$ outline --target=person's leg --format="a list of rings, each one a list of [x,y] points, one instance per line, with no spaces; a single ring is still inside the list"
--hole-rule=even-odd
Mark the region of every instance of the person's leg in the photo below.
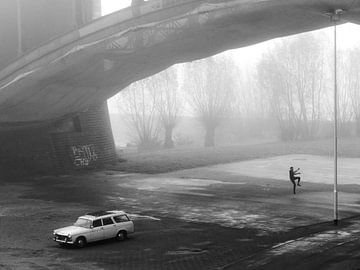
[[[298,186],[301,186],[300,183],[301,178],[299,177],[295,177],[295,180],[299,181],[297,183]]]
[[[291,180],[291,181],[293,185],[293,194],[296,194],[296,184],[294,180]]]

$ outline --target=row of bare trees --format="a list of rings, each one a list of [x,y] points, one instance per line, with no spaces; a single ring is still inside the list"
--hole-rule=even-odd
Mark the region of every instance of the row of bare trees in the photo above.
[[[170,148],[174,146],[173,137],[173,131],[178,122],[179,116],[183,111],[185,101],[189,108],[187,113],[191,113],[199,119],[205,130],[204,146],[215,146],[215,133],[217,128],[225,117],[229,115],[235,95],[235,69],[237,68],[233,62],[220,57],[221,58],[210,58],[203,60],[185,64],[181,68],[177,67],[170,68],[154,76],[135,83],[134,83],[122,92],[118,104],[122,112],[128,115],[129,125],[132,134],[136,134],[136,144],[141,148],[151,148],[160,145],[160,137],[163,137],[163,147]],[[178,77],[182,74],[183,81]],[[159,136],[162,129],[163,135]],[[181,82],[181,89],[179,86]]]
[[[339,83],[340,89],[339,108],[340,108],[339,112],[340,124],[344,125],[351,121],[355,121],[356,125],[356,135],[360,138],[360,49],[353,49],[349,51],[343,52],[340,56],[340,79]],[[346,130],[346,126],[342,128]]]
[[[184,67],[184,75],[189,79],[185,82],[184,87],[186,90],[189,103],[194,113],[199,119],[205,129],[205,136],[204,143],[205,147],[215,146],[215,134],[216,130],[224,119],[226,117],[230,114],[236,91],[236,86],[234,72],[237,68],[232,60],[224,58],[216,58],[212,57],[204,60],[186,64]]]
[[[326,41],[328,37],[307,33],[277,43],[263,55],[253,70],[239,67],[233,59],[225,56],[217,56],[172,67],[150,78],[134,83],[120,94],[118,105],[128,117],[132,135],[140,148],[153,148],[162,145],[166,148],[174,147],[173,133],[181,115],[188,114],[197,117],[205,132],[204,146],[214,146],[216,131],[224,119],[233,119],[234,125],[246,130],[245,119],[262,119],[262,123],[266,121],[276,121],[282,140],[292,140],[311,139],[317,137],[322,123],[331,121],[332,117],[333,65],[333,57]],[[360,136],[360,48],[340,53],[339,70],[339,119],[344,131],[348,122],[356,122],[358,136]]]
[[[281,139],[286,140],[311,139],[317,137],[321,123],[333,119],[333,92],[334,86],[333,67],[333,55],[326,43],[327,38],[321,35],[315,35],[308,33],[296,37],[290,40],[279,42],[263,56],[257,67],[259,87],[269,102],[272,115],[276,118],[280,128]],[[339,120],[341,132],[346,136],[349,132],[349,123],[356,121],[357,127],[357,135],[360,137],[360,49],[353,49],[340,52],[338,67],[338,78]]]
[[[122,92],[118,99],[118,106],[123,113],[127,116],[129,131],[138,147],[145,150],[150,149],[157,148],[161,143],[159,138],[161,130],[164,130],[164,147],[169,148],[175,146],[172,137],[173,130],[177,124],[179,113],[182,107],[181,97],[179,95],[177,72],[175,68],[171,68],[149,78],[134,83]]]
[[[281,139],[286,140],[307,139],[315,137],[318,131],[322,113],[322,105],[326,84],[325,55],[321,42],[310,35],[303,35],[290,42],[280,42],[271,50],[266,53],[258,64],[258,79],[260,88],[271,105],[269,108],[277,120],[281,131]]]

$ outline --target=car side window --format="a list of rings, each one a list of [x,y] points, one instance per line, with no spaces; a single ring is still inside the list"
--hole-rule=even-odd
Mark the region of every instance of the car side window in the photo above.
[[[102,226],[101,219],[97,219],[99,220],[95,220],[93,221],[93,225],[94,229],[96,227],[101,227]]]
[[[104,218],[103,221],[104,226],[113,224],[113,222],[111,218],[110,217],[108,218]]]
[[[114,219],[116,223],[125,222],[129,221],[129,218],[125,215],[120,215],[118,216],[114,216],[113,219]]]

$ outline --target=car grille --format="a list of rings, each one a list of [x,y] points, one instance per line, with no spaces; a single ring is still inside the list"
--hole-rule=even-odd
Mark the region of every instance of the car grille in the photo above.
[[[58,240],[62,241],[66,241],[67,240],[67,236],[66,236],[55,234],[55,238]]]

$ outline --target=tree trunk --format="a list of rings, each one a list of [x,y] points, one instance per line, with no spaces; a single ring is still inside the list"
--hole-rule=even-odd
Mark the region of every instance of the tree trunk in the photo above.
[[[166,127],[165,130],[165,137],[164,148],[172,148],[174,147],[174,143],[172,137],[173,128],[171,127]]]
[[[206,129],[205,142],[204,146],[207,147],[214,147],[215,145],[215,127],[210,125],[211,126],[207,126]]]

